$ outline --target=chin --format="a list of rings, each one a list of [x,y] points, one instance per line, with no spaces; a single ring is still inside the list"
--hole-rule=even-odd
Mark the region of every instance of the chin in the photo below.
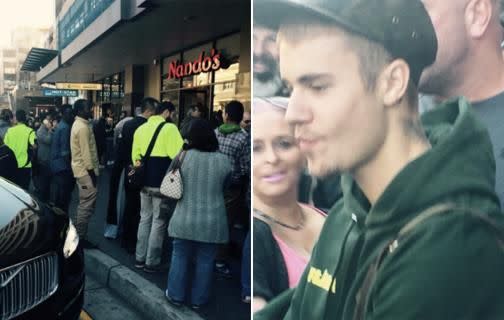
[[[319,177],[319,178],[327,176],[333,174],[337,172],[341,172],[342,170],[336,166],[331,166],[330,164],[308,160],[308,170],[310,175],[315,177]]]
[[[282,196],[288,193],[291,188],[296,187],[290,185],[284,184],[280,184],[282,185],[264,185],[260,187],[261,192],[264,196],[269,197],[277,197]]]

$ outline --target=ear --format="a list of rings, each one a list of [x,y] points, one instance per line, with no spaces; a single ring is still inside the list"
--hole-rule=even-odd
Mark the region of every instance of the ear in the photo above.
[[[397,105],[405,95],[409,82],[410,72],[408,64],[403,59],[396,59],[384,68],[378,80],[377,86],[379,95],[382,99],[384,106],[388,107]]]
[[[464,17],[467,31],[470,36],[474,38],[480,38],[485,33],[488,28],[489,24],[496,9],[494,4],[495,0],[471,0],[467,5],[465,11],[465,15]]]

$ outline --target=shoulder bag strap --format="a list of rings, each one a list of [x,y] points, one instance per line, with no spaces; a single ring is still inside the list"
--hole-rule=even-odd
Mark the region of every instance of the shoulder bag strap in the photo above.
[[[27,150],[31,148],[30,142],[30,138],[33,132],[34,135],[35,131],[32,129],[29,133],[27,141]],[[30,155],[28,153],[27,158],[27,160],[23,167],[24,168],[30,163],[32,159],[30,159]]]
[[[381,264],[385,258],[397,248],[399,244],[399,240],[413,230],[419,225],[430,218],[454,211],[461,212],[465,212],[477,218],[491,229],[496,234],[499,245],[504,249],[504,230],[498,225],[488,216],[471,208],[461,208],[452,203],[441,203],[428,208],[423,211],[401,228],[396,237],[384,246],[369,268],[363,283],[356,296],[356,303],[353,320],[364,320],[368,306],[372,287],[375,281]]]
[[[187,151],[186,150],[182,150],[173,160],[173,165],[169,167],[168,172],[175,172],[176,170],[180,170],[182,165],[183,160]]]
[[[147,150],[146,153],[143,158],[145,161],[149,159],[154,146],[158,136],[162,128],[166,123],[167,122],[161,122],[163,123],[159,124],[151,140]]]

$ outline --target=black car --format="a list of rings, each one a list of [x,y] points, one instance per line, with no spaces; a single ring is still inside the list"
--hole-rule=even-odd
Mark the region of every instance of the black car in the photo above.
[[[84,272],[84,257],[75,228],[67,214],[59,209],[40,202],[18,186],[0,177],[0,320],[17,319],[78,319],[83,302],[85,277]]]

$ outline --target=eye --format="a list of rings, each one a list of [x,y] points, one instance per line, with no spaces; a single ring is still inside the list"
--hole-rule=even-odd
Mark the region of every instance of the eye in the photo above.
[[[319,93],[325,91],[328,87],[327,85],[313,84],[309,84],[308,87],[311,91]]]
[[[275,142],[275,144],[277,148],[284,150],[287,150],[291,148],[295,145],[295,142],[291,139],[284,138],[279,140]]]
[[[254,143],[253,146],[253,153],[258,153],[262,151],[263,149],[263,148],[262,144],[256,143]]]

